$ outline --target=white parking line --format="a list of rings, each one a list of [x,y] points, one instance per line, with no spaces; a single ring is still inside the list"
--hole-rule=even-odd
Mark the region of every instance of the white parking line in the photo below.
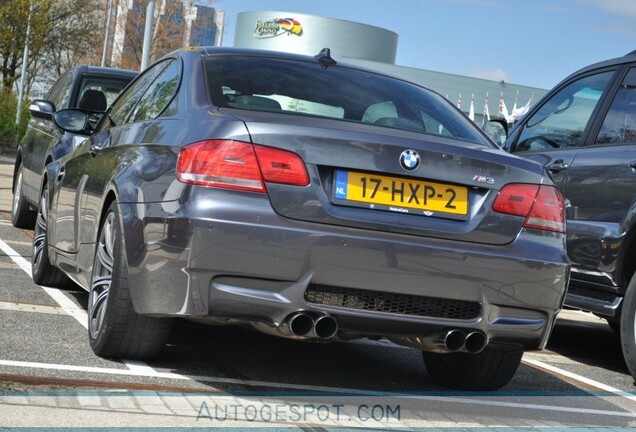
[[[636,402],[636,396],[632,394],[615,388],[585,377],[548,364],[544,362],[524,356],[523,363],[540,370],[547,371],[569,378],[569,379],[596,389],[605,392]]]
[[[236,379],[230,378],[213,378],[202,376],[191,376],[159,372],[142,362],[134,361],[124,361],[129,370],[95,368],[65,365],[53,365],[38,363],[15,362],[0,360],[0,364],[8,366],[15,366],[100,373],[151,377],[184,380],[210,381],[224,383],[281,388],[320,391],[326,391],[351,392],[356,390],[317,386],[308,386]],[[541,361],[525,357],[523,363],[540,370],[552,372],[608,393],[636,402],[636,396],[604,384],[550,365]],[[75,318],[83,327],[87,328],[87,313],[70,300],[63,292],[57,289],[41,286],[44,291],[57,302],[65,313]],[[31,264],[0,238],[0,249],[9,257],[27,274],[31,276]]]
[[[75,318],[84,328],[88,329],[88,317],[86,312],[75,304],[58,289],[42,286],[40,286],[67,314]],[[31,264],[12,248],[4,241],[0,239],[0,249],[10,258],[31,278]]]
[[[273,388],[282,388],[286,390],[296,390],[312,392],[322,392],[339,395],[344,394],[348,395],[392,397],[416,400],[508,408],[517,409],[600,415],[614,417],[636,418],[636,412],[604,410],[563,406],[559,406],[552,404],[547,405],[535,403],[529,404],[483,399],[477,399],[473,397],[446,396],[433,396],[413,394],[402,394],[398,392],[385,392],[324,386],[314,386],[252,380],[244,380],[233,378],[228,378],[179,374],[160,372],[150,369],[145,370],[141,369],[136,370],[80,366],[4,360],[0,360],[0,365],[15,367],[22,367],[34,369],[46,369],[60,371],[67,371],[125,376],[144,377],[216,383],[235,384],[254,387]],[[498,398],[497,394],[493,393],[492,398]]]
[[[60,307],[66,314],[74,318],[86,329],[88,329],[88,316],[86,312],[72,301],[61,291],[57,289],[43,286],[40,286]],[[12,248],[4,241],[0,238],[0,249],[10,258],[31,278],[31,264]],[[139,368],[142,363],[140,362],[131,363],[131,368]],[[152,370],[152,367],[146,365],[147,368]],[[128,361],[124,361],[124,364],[128,365]]]

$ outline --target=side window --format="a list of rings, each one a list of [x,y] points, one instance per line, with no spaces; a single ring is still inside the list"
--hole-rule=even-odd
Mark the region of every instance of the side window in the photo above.
[[[615,71],[609,71],[598,74],[587,76],[571,83],[564,87],[544,103],[542,107],[527,120],[520,135],[516,146],[512,151],[541,151],[556,148],[562,148],[580,145],[582,136],[599,101],[606,90]]]
[[[54,105],[56,110],[67,108],[68,103],[70,96],[71,89],[73,81],[73,76],[72,72],[68,72],[63,78],[59,80],[57,84],[53,87],[47,96],[47,99],[51,101]]]
[[[131,113],[139,101],[141,97],[156,78],[168,65],[171,62],[168,60],[154,65],[143,73],[114,103],[111,110],[107,121],[104,122],[102,129],[108,128],[114,125],[120,125],[127,122]]]
[[[144,94],[139,103],[135,108],[131,117],[132,121],[140,121],[157,118],[170,103],[176,94],[179,85],[181,73],[181,64],[177,61],[173,61],[158,77],[151,85]]]
[[[636,142],[636,68],[629,69],[629,71],[616,94],[601,128],[596,143],[603,144]]]

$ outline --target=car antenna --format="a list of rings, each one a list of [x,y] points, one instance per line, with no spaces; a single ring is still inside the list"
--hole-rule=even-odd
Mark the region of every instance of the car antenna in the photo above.
[[[331,57],[331,53],[329,48],[324,48],[313,58],[315,59],[321,64],[324,69],[326,69],[331,66],[337,65],[337,61]]]

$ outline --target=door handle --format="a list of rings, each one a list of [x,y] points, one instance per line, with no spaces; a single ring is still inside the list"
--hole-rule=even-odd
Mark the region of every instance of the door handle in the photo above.
[[[558,160],[557,160],[553,163],[546,166],[546,167],[550,172],[554,173],[558,173],[565,170],[569,168],[569,165],[566,163],[561,159],[560,159]]]
[[[101,152],[103,149],[104,148],[95,144],[93,144],[90,146],[89,153],[94,156]]]
[[[64,178],[65,174],[65,168],[63,167],[62,166],[58,172],[57,177],[58,182],[62,180]]]
[[[636,170],[636,160],[634,160],[630,162],[628,164],[629,169],[630,168]]]

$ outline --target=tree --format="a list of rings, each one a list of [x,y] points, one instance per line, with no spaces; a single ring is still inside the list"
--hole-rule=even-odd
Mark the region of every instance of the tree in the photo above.
[[[42,24],[42,7],[45,7],[43,0],[17,0],[13,1],[7,0],[0,0],[0,73],[2,77],[2,88],[4,92],[11,91],[19,77],[19,72],[22,64],[23,50],[26,38],[27,23],[31,23],[33,41],[37,44],[41,42],[41,35],[47,30],[40,28]]]
[[[40,81],[50,85],[66,70],[80,64],[98,65],[101,58],[101,49],[103,41],[104,18],[106,14],[106,2],[98,0],[65,0],[54,2],[55,6],[49,11],[49,17],[51,24],[44,39],[41,52],[34,52],[33,64],[29,64],[32,78],[40,74]]]
[[[6,91],[12,90],[20,77],[24,47],[26,42],[27,27],[30,22],[31,32],[28,44],[29,48],[28,65],[29,75],[28,88],[32,84],[38,72],[43,71],[52,82],[67,68],[81,62],[94,59],[100,44],[99,40],[101,31],[94,32],[101,27],[99,12],[103,13],[103,2],[96,0],[60,0],[56,1],[44,0],[0,0],[0,74],[2,78],[2,88]]]

